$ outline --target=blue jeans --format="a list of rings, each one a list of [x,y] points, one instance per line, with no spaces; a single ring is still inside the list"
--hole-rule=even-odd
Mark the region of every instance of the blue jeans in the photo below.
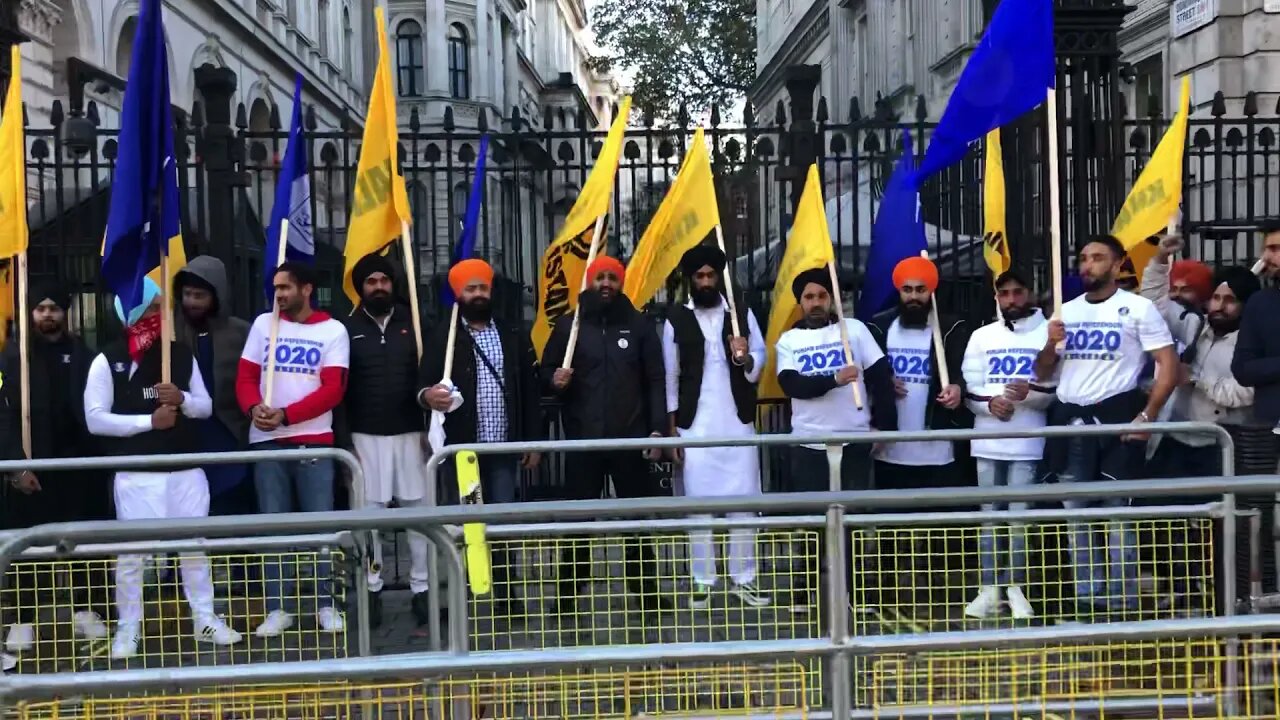
[[[1024,522],[997,527],[989,523],[984,525],[979,534],[980,568],[980,585],[987,586],[1022,585],[1026,579],[1026,530]],[[976,458],[977,478],[979,487],[1024,487],[1036,483],[1036,461],[1011,461]],[[1001,510],[1024,511],[1029,505],[1024,502],[982,504],[982,509],[988,512]]]
[[[1092,523],[1068,523],[1074,579],[1075,597],[1078,604],[1105,606],[1118,609],[1137,605],[1137,538],[1131,522],[1106,521],[1103,529],[1095,527],[1096,521]],[[1088,482],[1100,479],[1098,467],[1086,467],[1087,454],[1082,443],[1096,442],[1095,438],[1070,438],[1066,470],[1058,475],[1058,483]],[[1097,501],[1068,501],[1063,504],[1068,510],[1089,507],[1121,507],[1129,505],[1123,498]],[[1120,452],[1133,450],[1128,447],[1114,449]]]
[[[254,465],[254,478],[260,513],[317,512],[331,511],[334,507],[334,466],[331,459],[318,459],[286,462],[268,461]],[[283,562],[279,559],[265,563],[264,573],[266,610],[270,612],[277,610],[296,611],[296,563]],[[326,559],[317,563],[316,574],[318,607],[332,606],[332,564]],[[252,445],[252,450],[277,450],[299,447],[273,442]],[[290,608],[285,607],[285,598],[290,598]]]

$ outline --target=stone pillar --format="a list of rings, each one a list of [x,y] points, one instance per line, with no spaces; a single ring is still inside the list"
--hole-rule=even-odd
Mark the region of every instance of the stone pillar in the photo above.
[[[425,53],[427,95],[434,97],[449,97],[448,72],[448,54],[447,41],[449,33],[449,25],[446,20],[444,0],[426,0],[426,9],[424,29]]]
[[[517,42],[518,30],[514,24],[508,22],[504,24],[503,39],[503,71],[504,90],[503,94],[505,103],[504,116],[509,116],[511,108],[519,104],[519,52]]]
[[[472,97],[479,102],[488,102],[493,100],[493,96],[497,94],[497,86],[492,84],[491,63],[496,62],[497,44],[496,38],[491,42],[489,14],[490,0],[476,0],[475,19],[475,67],[472,73]]]
[[[505,23],[501,11],[495,11],[490,19],[490,35],[492,47],[491,80],[493,102],[498,109],[501,117],[508,117],[511,101],[506,92],[505,80],[511,61],[505,54],[505,42],[502,28]]]
[[[830,20],[829,41],[833,67],[854,68],[856,55],[855,51],[854,36],[855,30],[853,13],[847,6],[847,0],[830,0],[828,9]],[[856,94],[858,75],[867,71],[863,68],[857,68],[856,72],[852,71],[834,73],[831,97],[827,97],[828,107],[832,109],[833,121],[837,123],[844,122],[848,119],[841,115],[842,109],[847,109],[851,98]]]

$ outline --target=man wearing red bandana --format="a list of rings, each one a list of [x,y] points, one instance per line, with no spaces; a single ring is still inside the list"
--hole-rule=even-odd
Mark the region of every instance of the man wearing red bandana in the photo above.
[[[200,448],[195,422],[212,416],[212,402],[190,348],[178,343],[171,344],[171,382],[161,383],[160,288],[147,279],[141,305],[126,312],[117,298],[116,313],[125,326],[125,339],[109,346],[95,358],[89,369],[84,398],[85,421],[92,435],[111,439],[100,444],[106,453],[116,455],[162,455],[197,452]],[[207,479],[202,468],[174,467],[165,471],[117,471],[113,486],[118,519],[123,520],[200,517],[208,515],[209,495]],[[214,591],[207,557],[202,553],[182,553],[181,560],[182,583],[191,609],[196,641],[225,646],[239,642],[242,636],[213,613]],[[137,654],[143,620],[142,587],[144,556],[128,555],[118,558],[116,570],[117,626],[111,649],[112,658],[127,658]]]

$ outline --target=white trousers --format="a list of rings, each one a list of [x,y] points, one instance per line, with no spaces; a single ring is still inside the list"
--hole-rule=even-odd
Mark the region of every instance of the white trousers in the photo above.
[[[727,448],[691,448],[686,451],[683,472],[684,495],[688,497],[712,497],[759,494],[761,490],[757,450],[750,447],[731,447]],[[756,528],[737,528],[728,532],[728,574],[736,584],[754,583],[757,575],[756,546]],[[717,579],[716,554],[712,531],[706,529],[690,531],[690,571],[696,583],[704,585],[714,585]],[[756,517],[751,513],[731,513],[726,516],[732,519],[748,519]],[[682,436],[695,434],[682,432]]]
[[[753,582],[757,574],[757,568],[755,547],[757,530],[753,528],[737,528],[729,530],[728,572],[733,581],[739,585]],[[695,581],[700,584],[710,586],[715,584],[717,579],[716,556],[712,531],[707,529],[689,531],[691,573]],[[749,519],[757,516],[752,513],[731,513],[726,516],[731,519]],[[693,519],[703,519],[712,517],[708,515],[695,515]]]
[[[418,507],[426,504],[426,457],[423,445],[423,433],[410,433],[392,436],[384,436],[353,433],[353,445],[365,479],[364,496],[365,508],[385,508],[392,499],[396,500],[400,507]],[[411,561],[410,588],[414,594],[427,591],[427,568],[428,540],[421,533],[407,531]],[[377,532],[372,534],[373,564],[366,570],[370,592],[382,591],[383,548]]]
[[[173,473],[139,472],[117,472],[114,481],[114,492],[118,520],[130,520],[207,517],[209,507],[209,494],[207,481],[203,470],[197,468]],[[208,560],[203,553],[190,552],[179,555],[183,590],[194,620],[198,623],[214,616],[214,591]],[[146,555],[122,555],[116,561],[116,601],[119,624],[140,624],[143,618],[143,578]]]
[[[411,558],[410,575],[410,587],[414,595],[428,590],[428,541],[425,535],[411,530],[406,531]],[[377,533],[373,533],[372,542],[373,565],[367,569],[369,591],[378,592],[382,590],[383,584],[381,569],[383,564],[383,551],[381,542]],[[399,501],[400,507],[417,507],[427,505],[424,499]],[[387,503],[367,503],[365,508],[385,508]]]

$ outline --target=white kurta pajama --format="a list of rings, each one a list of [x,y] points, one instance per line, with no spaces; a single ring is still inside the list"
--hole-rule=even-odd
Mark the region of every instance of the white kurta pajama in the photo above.
[[[705,358],[696,414],[689,429],[676,428],[680,437],[752,436],[756,431],[753,423],[744,423],[739,419],[730,384],[730,365],[723,342],[726,305],[723,299],[716,308],[701,308],[689,303],[704,336]],[[758,448],[753,447],[687,448],[683,468],[684,492],[688,498],[760,494],[761,490]],[[740,585],[755,582],[755,529],[735,529],[730,531],[728,571],[734,582]],[[717,577],[714,547],[710,530],[690,531],[691,574],[699,585],[714,586]],[[664,324],[663,341],[667,409],[671,414],[678,410],[679,352],[672,324]],[[749,350],[754,366],[745,376],[750,383],[757,383],[767,357],[764,339],[753,312],[747,311]],[[728,517],[753,518],[751,513],[738,513]]]

